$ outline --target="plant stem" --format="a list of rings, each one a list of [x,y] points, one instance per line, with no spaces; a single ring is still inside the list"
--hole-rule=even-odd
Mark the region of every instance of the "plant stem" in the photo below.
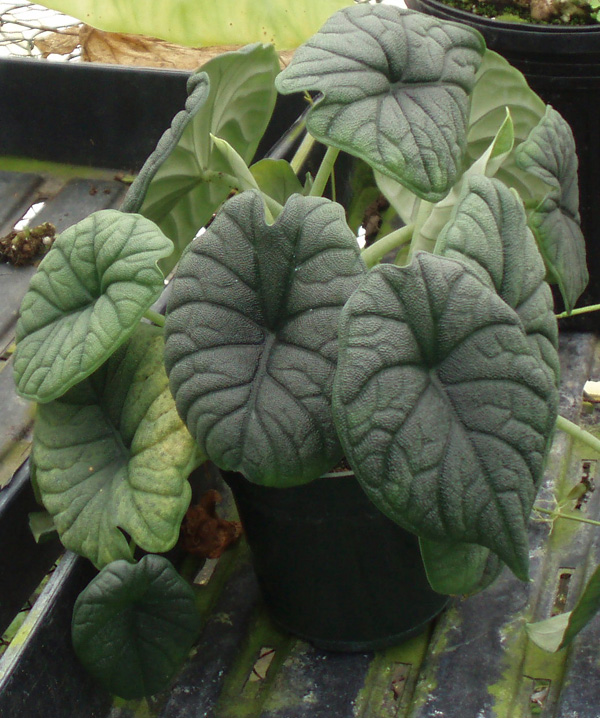
[[[333,147],[328,147],[320,166],[309,194],[318,197],[322,196],[340,150]]]
[[[290,163],[292,169],[296,175],[297,175],[312,149],[316,141],[314,137],[307,133],[300,144]]]
[[[589,524],[597,526],[600,526],[600,521],[595,520],[571,514],[563,513],[559,510],[554,509],[554,510],[542,508],[534,505],[534,511],[544,514],[552,516],[554,518],[561,518],[575,521]]]
[[[159,327],[164,327],[165,323],[165,317],[161,314],[150,309],[147,309],[143,316]]]
[[[600,440],[587,431],[583,429],[576,424],[559,415],[556,421],[556,428],[567,433],[576,440],[584,444],[595,452],[600,453]]]
[[[414,229],[414,225],[411,224],[394,231],[381,238],[369,247],[362,250],[361,256],[369,269],[376,264],[389,252],[407,244],[411,241]]]
[[[559,319],[568,318],[572,316],[587,313],[596,311],[600,311],[600,304],[596,304],[574,309],[570,312],[566,312],[566,311],[556,315],[556,318]]]

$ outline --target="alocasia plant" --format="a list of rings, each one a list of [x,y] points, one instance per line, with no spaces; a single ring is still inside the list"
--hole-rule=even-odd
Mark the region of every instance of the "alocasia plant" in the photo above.
[[[121,212],[100,212],[62,234],[43,263],[22,306],[15,363],[18,391],[40,403],[33,452],[36,485],[65,545],[91,559],[102,571],[76,605],[73,640],[84,661],[113,690],[124,692],[112,646],[126,628],[113,611],[115,589],[132,611],[165,589],[156,617],[169,625],[171,590],[177,592],[184,629],[194,599],[170,580],[160,561],[134,562],[133,545],[153,553],[171,549],[189,499],[188,473],[206,458],[265,487],[291,487],[319,478],[345,456],[374,505],[418,537],[431,586],[443,593],[472,593],[487,586],[505,563],[524,581],[528,575],[527,524],[557,420],[558,388],[557,327],[548,280],[557,283],[567,306],[572,309],[586,282],[584,241],[578,226],[576,156],[568,124],[529,89],[520,74],[488,49],[477,31],[390,6],[357,5],[338,11],[279,74],[273,48],[256,44],[216,59],[189,80],[190,98],[133,184]],[[361,252],[341,206],[322,196],[341,149],[356,158],[356,198],[382,192],[394,208],[387,220],[397,227]],[[282,93],[316,91],[306,118],[307,137],[290,163],[266,159],[250,164],[273,107],[276,87]],[[128,695],[156,690],[168,680],[186,651],[179,651],[154,679],[144,664],[140,681],[125,690]],[[300,154],[318,141],[328,148],[315,177],[296,177]],[[150,309],[164,281],[156,262],[167,272],[178,262],[165,320]],[[93,626],[111,636],[105,652],[90,637]],[[395,261],[381,262],[393,250]]]

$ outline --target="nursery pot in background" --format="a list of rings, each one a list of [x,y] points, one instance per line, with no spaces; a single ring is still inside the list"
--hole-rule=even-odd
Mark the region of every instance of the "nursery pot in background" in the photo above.
[[[443,19],[467,24],[477,29],[484,36],[487,46],[503,56],[524,74],[529,84],[547,104],[551,105],[562,114],[573,130],[579,159],[579,174],[581,225],[586,241],[590,285],[577,304],[600,303],[600,101],[600,24],[587,26],[566,26],[497,21],[454,8],[437,0],[405,0],[408,7]],[[600,317],[590,314],[588,321],[592,320],[600,329]]]
[[[404,530],[381,513],[369,500],[352,474],[329,475],[302,486],[284,489],[259,486],[248,481],[239,473],[221,472],[233,493],[252,553],[254,565],[263,596],[271,617],[278,626],[326,650],[353,651],[373,650],[397,644],[420,632],[447,604],[447,597],[433,592],[427,581],[416,536]]]

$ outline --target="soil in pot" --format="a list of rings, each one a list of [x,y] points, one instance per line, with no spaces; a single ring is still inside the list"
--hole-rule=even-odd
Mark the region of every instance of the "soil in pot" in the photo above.
[[[421,559],[417,538],[394,523],[375,508],[350,472],[321,478],[306,485],[287,489],[264,487],[250,483],[239,473],[221,472],[233,493],[252,553],[255,568],[265,602],[275,623],[282,628],[326,650],[353,651],[373,650],[397,644],[420,632],[446,605],[448,598],[432,591],[428,583]]]

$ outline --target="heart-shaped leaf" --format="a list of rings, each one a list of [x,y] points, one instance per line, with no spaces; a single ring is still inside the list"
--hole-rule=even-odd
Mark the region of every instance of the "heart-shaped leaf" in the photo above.
[[[429,582],[435,591],[447,595],[471,595],[487,588],[498,576],[503,566],[499,558],[487,548],[476,544],[456,543],[443,543],[421,538],[420,543],[421,553]]]
[[[346,225],[342,207],[325,199],[292,195],[275,224],[266,225],[261,194],[251,190],[229,200],[201,238],[193,243],[182,259],[175,278],[167,314],[165,362],[178,409],[201,448],[220,468],[242,472],[249,480],[266,485],[288,486],[310,481],[333,466],[342,455],[331,415],[330,397],[337,356],[337,326],[340,310],[365,273],[355,237]]]
[[[550,275],[558,283],[566,308],[570,311],[585,288],[589,279],[586,264],[585,240],[579,225],[579,194],[577,174],[578,165],[574,139],[570,127],[558,112],[548,106],[546,114],[516,151],[516,162],[518,166],[547,184],[551,188],[543,200],[535,209],[529,219]]]
[[[308,131],[319,140],[363,159],[375,169],[403,184],[420,197],[433,201],[441,199],[453,185],[463,168],[470,94],[485,47],[483,39],[476,30],[419,13],[390,6],[361,4],[343,9],[331,17],[319,32],[298,49],[289,65],[277,78],[276,86],[283,94],[305,90],[318,90],[324,95],[310,111],[307,121]]]
[[[279,59],[271,45],[253,44],[236,51],[224,53],[205,64],[199,76],[191,76],[188,86],[189,96],[185,112],[176,116],[172,128],[166,132],[128,193],[125,206],[126,211],[137,211],[155,222],[174,243],[176,251],[172,257],[161,265],[166,273],[173,267],[185,247],[209,220],[231,191],[246,188],[235,174],[224,173],[221,165],[222,153],[218,152],[215,159],[213,136],[225,140],[246,165],[250,163],[271,117],[277,94],[272,83],[279,70]]]
[[[187,478],[196,458],[193,441],[178,416],[169,389],[162,361],[164,343],[160,329],[144,324],[97,372],[59,399],[39,407],[34,434],[34,451],[37,484],[46,508],[53,517],[62,542],[68,548],[87,557],[99,567],[119,558],[131,559],[131,551],[124,530],[140,546],[148,551],[164,552],[174,545],[178,537],[180,523],[189,504],[191,493]]]
[[[126,214],[113,210],[104,210],[93,214],[62,233],[42,262],[21,305],[21,314],[16,330],[17,349],[14,360],[15,379],[19,393],[26,398],[45,403],[55,399],[96,370],[133,332],[143,314],[159,296],[164,287],[164,278],[156,262],[172,253],[172,244],[153,223],[138,215]]]
[[[136,565],[123,560],[116,561],[105,567],[90,583],[79,596],[75,604],[72,623],[72,638],[75,651],[85,668],[111,693],[127,699],[139,698],[152,695],[166,688],[187,657],[200,629],[200,618],[195,602],[194,591],[163,556],[146,555]]]
[[[377,506],[399,524],[425,538],[443,542],[474,543],[489,547],[523,579],[527,578],[528,554],[527,521],[537,489],[556,417],[557,393],[553,375],[532,351],[517,314],[462,263],[420,251],[406,268],[381,265],[372,270],[344,308],[340,325],[340,351],[333,395],[336,425],[348,459],[367,494]]]
[[[545,267],[534,238],[528,226],[524,208],[519,198],[501,182],[480,175],[468,178],[448,223],[440,235],[435,252],[463,261],[486,285],[495,290],[504,301],[516,311],[522,322],[532,350],[538,352],[540,358],[558,378],[559,374],[557,321],[554,314],[552,293],[545,280]]]

